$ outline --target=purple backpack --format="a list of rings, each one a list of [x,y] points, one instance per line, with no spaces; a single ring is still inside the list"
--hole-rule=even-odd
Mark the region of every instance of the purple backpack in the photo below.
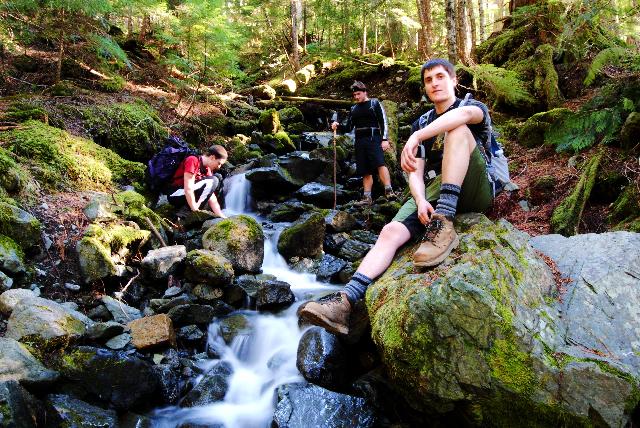
[[[161,193],[167,190],[168,185],[170,184],[178,167],[185,157],[192,155],[198,155],[198,152],[190,148],[186,142],[177,136],[172,136],[167,139],[165,147],[150,160],[149,159],[146,177],[148,186],[151,191]]]

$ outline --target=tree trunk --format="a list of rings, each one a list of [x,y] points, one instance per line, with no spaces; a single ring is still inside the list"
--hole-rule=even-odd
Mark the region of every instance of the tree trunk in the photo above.
[[[139,40],[143,42],[146,41],[147,36],[150,32],[151,26],[151,19],[149,14],[145,14],[143,18],[141,27],[140,31]]]
[[[467,0],[457,0],[456,4],[457,8],[455,16],[456,20],[456,37],[458,58],[463,64],[468,65],[469,63],[469,45],[467,39],[469,31],[468,29],[467,14]]]
[[[476,23],[475,14],[472,0],[467,0],[468,21],[469,25],[469,32],[471,40],[470,39],[471,44],[470,45],[469,52],[473,52],[477,46]]]
[[[295,70],[299,70],[300,68],[298,46],[298,0],[291,0],[291,33],[292,55],[292,60],[293,66]]]
[[[127,25],[127,37],[128,39],[132,38],[133,32],[133,14],[132,7],[130,4],[128,8]]]
[[[388,41],[390,47],[391,53],[391,57],[395,59],[395,52],[393,44],[392,36],[390,30],[390,25],[388,17],[389,17],[388,11],[387,11],[385,7],[385,21],[386,25],[385,25]]]
[[[307,6],[306,2],[303,1],[305,0],[301,0],[302,5],[303,21],[303,26],[302,30],[303,34],[303,53],[307,53]]]
[[[362,38],[361,55],[365,55],[367,52],[367,26],[366,13],[363,12],[362,17],[362,29],[363,33]]]
[[[484,0],[478,0],[478,7],[479,29],[479,38],[480,36],[479,42],[482,43],[485,39],[485,19],[484,4]]]
[[[457,51],[456,34],[455,0],[446,0],[445,6],[447,35],[447,42],[448,58],[451,63],[455,65],[458,61]]]
[[[493,26],[493,31],[500,31],[502,28],[502,19],[504,16],[504,0],[497,0],[496,5],[497,3],[497,9],[496,13],[494,17]]]
[[[509,7],[509,11],[511,15],[517,8],[524,6],[536,4],[537,0],[510,0]]]
[[[430,57],[432,53],[433,37],[432,39],[433,27],[431,13],[431,0],[417,0],[417,5],[418,15],[421,26],[421,28],[418,33],[418,50],[423,59],[426,59]]]
[[[61,74],[62,64],[64,56],[64,50],[65,30],[64,32],[65,24],[65,12],[62,8],[61,15],[61,20],[59,40],[59,46],[58,59],[56,68],[55,83],[59,83],[61,79]]]

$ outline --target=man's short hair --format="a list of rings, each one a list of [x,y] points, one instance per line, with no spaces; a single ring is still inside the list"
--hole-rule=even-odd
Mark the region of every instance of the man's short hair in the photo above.
[[[350,87],[351,92],[359,92],[357,91],[367,92],[367,90],[366,86],[363,82],[359,81],[354,81],[354,82]]]
[[[212,145],[206,150],[206,154],[209,156],[213,156],[217,159],[227,159],[228,155],[226,150],[223,146],[219,145]]]
[[[421,72],[421,81],[424,85],[424,76],[425,72],[434,68],[438,66],[442,66],[447,72],[451,78],[455,78],[456,76],[455,66],[447,60],[440,58],[434,58],[429,60],[422,65]]]

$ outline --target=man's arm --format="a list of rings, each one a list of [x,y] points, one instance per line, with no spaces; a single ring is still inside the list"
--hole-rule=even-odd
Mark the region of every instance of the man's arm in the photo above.
[[[417,159],[416,164],[416,169],[409,173],[409,185],[410,191],[417,205],[417,212],[419,220],[424,224],[429,223],[431,214],[434,210],[431,204],[426,200],[425,194],[424,171],[425,165],[426,163],[424,159]]]
[[[347,121],[345,125],[341,125],[337,120],[338,118],[337,111],[334,115],[332,119],[333,119],[333,123],[331,125],[332,130],[338,130],[341,132],[350,132],[353,126],[352,123],[352,111],[353,107],[352,107],[349,112],[347,117]]]
[[[195,179],[195,174],[190,173],[186,171],[183,176],[184,180],[184,187],[185,197],[188,205],[193,212],[199,209],[199,205],[198,205],[196,200],[194,191]]]
[[[376,100],[374,107],[374,111],[377,121],[379,125],[382,137],[382,143],[381,145],[383,150],[386,151],[390,149],[390,145],[388,137],[388,126],[386,114],[384,108],[379,100]]]
[[[215,194],[214,192],[209,199],[209,205],[213,213],[217,216],[221,218],[227,218],[225,214],[223,213],[219,203]]]
[[[416,169],[416,159],[415,155],[419,144],[426,139],[431,138],[466,124],[474,124],[481,123],[484,119],[484,113],[482,109],[476,106],[464,106],[448,111],[425,127],[415,132],[410,136],[401,153],[401,166],[404,171],[411,172]]]

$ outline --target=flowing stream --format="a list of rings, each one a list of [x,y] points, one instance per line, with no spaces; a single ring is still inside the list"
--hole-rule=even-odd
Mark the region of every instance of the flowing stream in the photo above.
[[[233,368],[228,390],[223,401],[205,406],[190,408],[169,407],[155,411],[152,425],[163,428],[177,427],[183,424],[197,424],[230,428],[270,427],[275,407],[275,389],[281,384],[304,381],[296,367],[296,356],[298,343],[303,331],[298,328],[296,310],[299,305],[310,297],[324,291],[330,291],[338,287],[316,282],[315,275],[295,272],[290,269],[284,259],[277,251],[277,238],[285,224],[268,224],[251,212],[250,184],[243,174],[237,174],[226,181],[225,214],[230,215],[249,214],[265,225],[265,247],[262,271],[290,284],[297,301],[289,308],[275,315],[246,310],[238,311],[249,318],[251,325],[250,332],[238,335],[228,347],[219,334],[219,325],[216,321],[208,327],[208,346],[213,347],[224,361],[228,362]],[[201,365],[205,372],[220,360],[209,360]]]

